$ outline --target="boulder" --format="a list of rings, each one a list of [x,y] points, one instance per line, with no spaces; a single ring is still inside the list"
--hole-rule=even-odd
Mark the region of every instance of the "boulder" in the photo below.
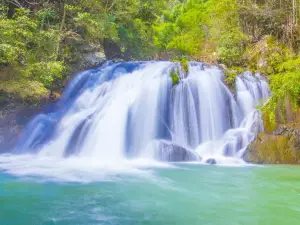
[[[197,161],[201,160],[201,158],[193,152],[179,145],[169,142],[163,140],[159,140],[157,143],[156,153],[155,155],[157,160],[168,162],[180,162]]]
[[[204,162],[211,165],[216,165],[217,163],[215,159],[211,158],[209,159],[208,159]]]

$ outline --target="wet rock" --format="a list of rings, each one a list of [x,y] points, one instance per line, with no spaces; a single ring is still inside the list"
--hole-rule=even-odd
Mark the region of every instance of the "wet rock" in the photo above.
[[[75,58],[74,61],[70,62],[70,74],[72,74],[76,73],[79,71],[81,71],[96,68],[100,66],[104,63],[106,62],[106,57],[104,52],[100,45],[86,44],[80,44],[78,47],[78,54]],[[70,80],[73,76],[69,76],[66,82],[69,82]]]
[[[215,159],[209,158],[211,159],[206,160],[205,163],[212,165],[216,165],[217,163]]]
[[[181,146],[177,145],[173,143],[162,140],[161,140],[157,142],[157,149],[156,156],[157,160],[168,162],[181,162],[196,161],[200,161],[201,159],[200,157],[191,151]]]
[[[104,56],[103,52],[90,52],[92,53],[87,53],[83,54],[82,60],[81,60],[80,64],[81,70],[95,68],[103,64],[106,60],[105,55]]]
[[[221,70],[226,71],[228,70],[227,66],[224,64],[217,64],[217,65]]]

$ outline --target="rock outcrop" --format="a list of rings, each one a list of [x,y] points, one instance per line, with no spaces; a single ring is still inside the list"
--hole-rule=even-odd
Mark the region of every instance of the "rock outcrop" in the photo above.
[[[282,134],[278,135],[272,135],[263,133],[258,135],[254,142],[248,147],[248,150],[245,155],[245,160],[252,163],[261,164],[300,164],[300,147],[299,130],[294,130],[292,131],[286,131]]]

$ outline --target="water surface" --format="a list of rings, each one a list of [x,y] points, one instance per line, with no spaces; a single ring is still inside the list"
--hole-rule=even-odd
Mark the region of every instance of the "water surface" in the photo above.
[[[117,225],[153,224],[170,225],[281,225],[300,225],[300,168],[285,166],[255,167],[250,166],[244,167],[226,167],[186,164],[180,164],[175,166],[162,168],[144,168],[131,173],[110,172],[108,176],[103,176],[99,174],[103,179],[80,182],[70,182],[62,177],[55,179],[39,175],[9,175],[7,170],[0,171],[0,218],[1,224],[8,225],[20,224],[25,225],[41,224],[76,225],[108,224]],[[89,177],[90,171],[80,175]],[[95,172],[91,177],[96,178]]]

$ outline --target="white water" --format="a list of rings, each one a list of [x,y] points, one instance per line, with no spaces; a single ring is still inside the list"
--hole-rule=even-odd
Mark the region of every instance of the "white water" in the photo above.
[[[259,104],[265,103],[270,94],[267,82],[257,74],[253,76],[249,73],[244,74],[236,79],[236,95],[232,94],[224,83],[223,72],[216,67],[204,66],[200,63],[190,63],[189,73],[186,78],[181,74],[181,81],[173,87],[170,71],[181,71],[178,64],[169,62],[135,62],[125,63],[107,64],[98,69],[79,73],[66,90],[61,100],[49,114],[37,116],[27,127],[15,150],[15,154],[31,154],[34,160],[25,159],[32,164],[39,159],[43,162],[58,166],[52,161],[61,162],[70,162],[70,158],[75,160],[80,167],[85,163],[107,168],[119,168],[122,163],[128,164],[129,160],[146,159],[145,163],[176,158],[176,161],[186,161],[186,151],[194,159],[204,164],[208,159],[214,159],[217,164],[244,164],[242,156],[248,145],[262,128],[260,114],[255,108]],[[10,167],[20,160],[14,160],[11,164],[9,158],[14,159],[23,157],[10,155],[0,158],[0,168]]]

